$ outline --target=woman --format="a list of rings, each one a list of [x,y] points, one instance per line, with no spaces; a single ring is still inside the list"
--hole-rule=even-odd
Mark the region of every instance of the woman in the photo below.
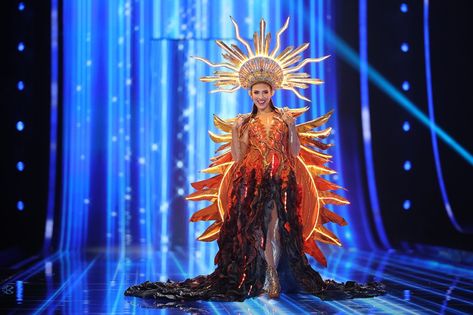
[[[295,126],[295,119],[285,110],[279,110],[274,107],[271,97],[275,94],[270,83],[262,82],[257,82],[250,87],[249,94],[253,102],[253,109],[246,119],[240,116],[232,127],[232,153],[233,159],[236,163],[236,169],[240,168],[239,176],[246,171],[246,184],[251,185],[253,171],[255,175],[255,185],[262,186],[266,183],[269,187],[268,192],[275,192],[263,195],[261,190],[262,197],[255,208],[261,207],[264,219],[261,229],[265,235],[262,245],[266,264],[266,279],[265,288],[270,298],[278,298],[280,293],[280,285],[277,271],[277,267],[280,254],[280,228],[278,223],[281,217],[283,227],[288,221],[284,213],[277,213],[286,208],[287,213],[287,201],[279,198],[288,194],[294,196],[298,195],[296,190],[291,191],[289,185],[289,177],[295,178],[294,172],[295,160],[300,150],[300,144]],[[324,283],[318,274],[313,279],[317,281],[312,289],[320,289]],[[297,260],[306,257],[300,250],[296,252],[302,257],[293,257]],[[302,239],[296,239],[298,243],[302,244]],[[292,224],[296,225],[298,223],[296,219]]]
[[[326,261],[316,242],[342,245],[337,237],[322,225],[329,222],[345,225],[344,219],[325,208],[325,204],[348,204],[346,200],[330,191],[341,188],[320,177],[332,171],[323,165],[330,160],[330,156],[313,149],[326,150],[329,146],[313,138],[323,139],[329,135],[330,128],[320,131],[311,131],[327,122],[332,112],[313,120],[296,126],[294,119],[308,108],[292,110],[275,108],[271,99],[276,89],[283,88],[293,91],[299,98],[306,99],[293,88],[322,83],[317,79],[310,79],[307,74],[293,73],[306,63],[320,61],[325,58],[313,59],[290,68],[299,53],[308,47],[304,44],[294,50],[286,49],[276,57],[279,46],[279,37],[288,24],[289,19],[278,34],[278,45],[270,54],[268,37],[264,35],[265,21],[261,20],[259,37],[255,32],[255,52],[251,51],[249,45],[240,38],[236,22],[232,19],[237,32],[237,38],[248,48],[248,56],[235,46],[230,47],[220,41],[216,42],[227,52],[224,56],[230,63],[214,64],[203,58],[195,57],[211,66],[228,68],[234,72],[216,72],[215,76],[201,78],[206,82],[215,82],[220,91],[232,92],[242,87],[247,89],[253,102],[252,113],[225,120],[214,115],[215,126],[227,134],[217,135],[209,132],[213,141],[223,143],[216,151],[222,153],[212,159],[212,164],[203,172],[217,174],[213,177],[191,184],[197,191],[188,196],[188,200],[208,200],[213,204],[198,211],[191,217],[191,221],[216,220],[198,239],[202,241],[217,241],[219,250],[215,258],[216,270],[209,275],[196,277],[180,282],[147,282],[128,288],[125,295],[147,298],[174,300],[203,300],[240,301],[266,292],[269,298],[277,298],[282,290],[289,292],[304,292],[316,295],[324,299],[339,298],[370,297],[385,293],[381,284],[359,285],[353,282],[339,283],[330,280],[324,281],[309,263],[305,253],[311,254],[321,265],[326,265]],[[229,85],[234,87],[229,90],[219,89]]]

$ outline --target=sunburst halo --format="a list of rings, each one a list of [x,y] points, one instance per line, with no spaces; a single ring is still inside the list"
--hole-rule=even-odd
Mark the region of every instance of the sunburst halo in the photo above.
[[[227,45],[221,40],[216,40],[217,45],[224,50],[223,57],[229,62],[218,63],[214,63],[202,57],[192,56],[197,60],[201,61],[212,67],[222,67],[228,69],[228,71],[215,71],[214,75],[201,77],[200,81],[207,82],[213,82],[217,89],[211,91],[211,93],[220,92],[233,93],[242,87],[248,90],[254,84],[258,82],[265,82],[271,85],[275,89],[283,89],[292,91],[299,98],[310,102],[310,100],[302,95],[296,88],[303,89],[308,88],[309,84],[323,84],[322,80],[315,78],[311,78],[309,74],[297,71],[309,63],[322,61],[330,56],[329,55],[318,58],[306,58],[296,65],[294,65],[302,59],[301,53],[309,47],[309,43],[305,43],[296,48],[290,46],[284,49],[279,54],[280,46],[280,36],[288,27],[290,18],[288,17],[284,25],[276,34],[276,47],[270,52],[271,33],[265,33],[266,27],[266,22],[262,18],[260,22],[260,32],[255,32],[253,36],[254,51],[251,47],[248,42],[241,38],[237,22],[231,16],[230,18],[235,28],[236,38],[246,47],[247,55],[236,45]]]

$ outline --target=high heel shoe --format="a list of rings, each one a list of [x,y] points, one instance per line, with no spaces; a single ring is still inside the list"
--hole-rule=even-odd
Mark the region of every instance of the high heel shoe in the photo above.
[[[267,291],[268,296],[270,299],[279,298],[281,289],[279,279],[277,272],[277,270],[273,267],[268,267],[268,274],[267,272],[268,277],[268,281],[269,283]]]

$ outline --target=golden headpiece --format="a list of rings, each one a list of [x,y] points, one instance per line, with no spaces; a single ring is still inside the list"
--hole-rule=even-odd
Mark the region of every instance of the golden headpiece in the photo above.
[[[192,57],[207,64],[212,67],[223,67],[232,71],[215,71],[213,76],[204,76],[200,80],[204,82],[213,82],[217,89],[210,92],[225,92],[229,93],[234,92],[242,87],[248,90],[254,84],[258,82],[265,82],[271,85],[275,89],[283,89],[292,91],[298,97],[306,101],[311,101],[299,93],[296,88],[308,89],[308,84],[320,84],[324,82],[319,79],[312,78],[306,73],[295,73],[308,63],[313,62],[319,62],[329,57],[328,55],[320,58],[307,58],[297,65],[292,67],[296,63],[302,58],[301,53],[308,48],[309,43],[305,43],[296,48],[289,46],[276,56],[280,48],[280,36],[287,29],[289,22],[288,17],[283,27],[277,32],[276,43],[276,47],[269,53],[269,49],[271,37],[271,33],[265,34],[266,22],[262,18],[260,22],[260,33],[255,32],[253,38],[255,51],[253,51],[247,41],[240,37],[238,25],[234,19],[230,17],[235,29],[237,39],[245,46],[248,54],[244,54],[240,48],[233,44],[229,46],[221,40],[216,40],[217,45],[227,52],[221,55],[229,62],[215,64],[204,58],[200,57]],[[232,88],[221,88],[230,86]]]

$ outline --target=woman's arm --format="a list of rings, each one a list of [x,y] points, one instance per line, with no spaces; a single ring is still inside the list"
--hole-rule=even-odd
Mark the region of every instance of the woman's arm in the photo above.
[[[282,117],[283,121],[287,124],[289,131],[288,139],[289,149],[289,153],[294,156],[298,155],[300,151],[300,142],[296,128],[295,121],[294,117],[288,112],[286,107],[281,109]]]
[[[300,142],[296,128],[295,123],[295,121],[292,121],[292,122],[288,124],[289,132],[289,148],[290,152],[293,156],[297,156],[299,154],[300,150]]]
[[[231,153],[232,155],[233,160],[237,162],[241,160],[246,152],[248,139],[248,130],[245,130],[245,131],[240,139],[240,130],[243,120],[242,116],[241,118],[240,116],[232,127]]]

